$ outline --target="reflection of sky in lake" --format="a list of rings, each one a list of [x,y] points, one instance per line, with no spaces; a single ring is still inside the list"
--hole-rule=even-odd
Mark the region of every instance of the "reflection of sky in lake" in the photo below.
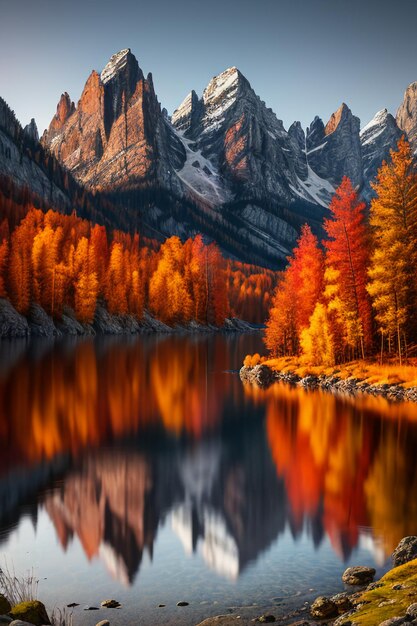
[[[277,615],[319,593],[336,591],[346,564],[377,564],[380,568],[400,537],[417,531],[416,472],[413,458],[417,436],[413,404],[390,406],[384,400],[371,398],[345,399],[278,386],[264,392],[244,387],[231,371],[239,367],[246,353],[259,350],[259,337],[231,337],[98,340],[52,346],[41,343],[19,353],[13,347],[0,365],[0,431],[8,446],[2,461],[0,480],[0,550],[19,572],[34,566],[41,580],[40,595],[50,607],[76,601],[83,606],[116,596],[125,609],[111,613],[112,624],[133,623],[139,611],[143,623],[195,623],[207,616],[256,603],[260,606],[238,611],[255,617],[262,608],[273,608]],[[98,616],[78,610],[75,623],[96,624]],[[183,612],[175,604],[182,599],[192,602]],[[168,606],[157,610],[159,602]]]

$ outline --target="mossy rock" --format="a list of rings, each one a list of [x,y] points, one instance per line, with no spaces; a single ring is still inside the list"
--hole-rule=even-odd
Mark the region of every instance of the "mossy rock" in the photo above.
[[[338,626],[348,625],[353,622],[357,626],[374,626],[394,617],[405,615],[408,607],[417,601],[417,559],[414,560],[393,569],[383,576],[374,588],[361,594],[359,598],[354,602],[361,607],[352,615],[346,616],[345,620],[342,618],[338,620]]]
[[[10,616],[15,620],[27,621],[35,626],[51,625],[45,606],[42,602],[36,600],[34,601],[23,602],[13,607],[9,612]]]
[[[11,605],[7,598],[4,595],[0,594],[0,613],[1,615],[9,613],[10,609],[11,609]]]

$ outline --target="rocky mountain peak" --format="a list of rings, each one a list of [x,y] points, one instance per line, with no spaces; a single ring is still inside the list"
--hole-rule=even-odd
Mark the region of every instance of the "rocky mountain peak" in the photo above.
[[[177,109],[173,113],[171,120],[173,125],[180,131],[187,131],[191,126],[196,113],[199,107],[199,99],[195,91],[193,89],[186,97]]]
[[[232,67],[212,78],[203,93],[203,101],[205,106],[210,107],[210,105],[216,103],[221,99],[228,98],[232,98],[237,92],[239,84],[239,78],[242,76],[236,67]]]
[[[309,127],[308,127],[306,132],[307,140],[307,149],[313,148],[317,146],[324,140],[325,134],[325,130],[324,124],[322,120],[319,116],[315,116]]]
[[[378,128],[379,128],[387,124],[396,124],[394,117],[390,114],[386,108],[377,112],[370,122],[363,127],[360,132],[360,137],[365,139]]]
[[[326,136],[332,134],[338,127],[342,120],[348,116],[351,112],[348,106],[344,103],[342,103],[338,110],[332,114],[324,129],[324,133]]]
[[[236,67],[231,67],[211,79],[203,93],[202,100],[206,116],[221,118],[227,109],[235,103],[238,97],[243,95],[243,93],[256,95],[252,91],[250,84],[247,80]]]
[[[403,101],[398,110],[396,116],[396,121],[399,128],[406,133],[415,154],[417,154],[417,82],[413,82],[407,88],[404,95]]]
[[[390,154],[390,150],[395,148],[402,133],[398,126],[394,117],[385,108],[377,113],[373,118],[360,132],[360,138],[362,153],[364,176],[364,186],[362,192],[363,197],[368,200],[374,195],[370,184],[375,178],[383,160],[387,160]]]
[[[359,136],[360,120],[352,114],[348,106],[344,102],[336,112],[332,114],[325,127],[320,118],[315,117],[307,132],[306,144],[308,164],[319,177],[328,181],[335,187],[339,185],[344,175],[350,177],[356,187],[361,187],[363,178],[361,148]]]
[[[61,128],[69,117],[75,110],[75,105],[66,91],[61,96],[59,101],[57,107],[56,113],[52,121],[55,129]]]
[[[129,57],[134,57],[131,52],[132,51],[128,48],[120,51],[112,55],[110,59],[102,71],[100,75],[101,81],[105,84],[114,78],[116,75],[118,73],[127,66],[129,61]]]
[[[295,121],[289,128],[288,131],[288,135],[292,138],[293,138],[301,145],[304,151],[305,147],[305,133],[299,121]]]
[[[39,135],[37,126],[34,118],[32,118],[29,124],[27,124],[23,130],[24,134],[32,143],[37,144],[39,141]]]
[[[56,112],[50,123],[49,127],[45,132],[42,139],[50,142],[59,134],[64,127],[67,121],[75,111],[75,105],[66,91],[61,96],[57,106]]]

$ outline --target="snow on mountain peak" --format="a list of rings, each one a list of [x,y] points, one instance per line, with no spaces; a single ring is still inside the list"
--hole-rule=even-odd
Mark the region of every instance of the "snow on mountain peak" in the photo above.
[[[128,57],[131,52],[129,48],[121,50],[117,53],[113,54],[108,62],[102,71],[100,75],[101,80],[104,84],[110,81],[122,68],[126,66]]]
[[[228,97],[229,98],[233,97],[236,93],[238,88],[240,72],[236,67],[231,67],[220,74],[212,78],[203,93],[203,101],[205,106],[208,107],[220,98]]]
[[[213,77],[204,91],[202,99],[205,111],[204,122],[207,131],[214,125],[221,121],[225,112],[236,102],[239,86],[241,74],[236,67],[231,67],[217,76]]]
[[[387,119],[388,113],[387,109],[383,109],[378,112],[377,112],[373,118],[365,127],[361,129],[360,134],[360,136],[362,136],[368,131],[372,128],[376,126],[379,126],[385,123]]]
[[[176,110],[173,112],[171,121],[174,126],[177,126],[182,129],[184,124],[187,128],[191,122],[191,118],[192,112],[194,107],[198,101],[198,97],[193,89],[186,97]]]

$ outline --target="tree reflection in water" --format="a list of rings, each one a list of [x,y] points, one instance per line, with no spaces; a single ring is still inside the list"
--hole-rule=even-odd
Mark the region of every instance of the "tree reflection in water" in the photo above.
[[[139,570],[144,550],[151,556],[161,522],[168,521],[187,552],[198,551],[211,569],[233,580],[289,528],[295,538],[305,531],[317,547],[326,535],[343,561],[360,544],[368,543],[377,559],[384,560],[402,536],[415,533],[417,521],[417,475],[414,458],[417,441],[417,407],[410,404],[389,405],[384,399],[368,397],[345,398],[278,385],[264,391],[242,385],[237,375],[226,371],[239,366],[246,352],[254,352],[259,338],[217,336],[79,340],[61,342],[12,343],[3,351],[0,364],[0,432],[2,442],[7,442],[0,460],[0,522],[4,538],[21,520],[23,503],[35,519],[39,506],[43,506],[53,523],[64,552],[77,536],[88,559],[99,556],[116,578],[130,585]]]

